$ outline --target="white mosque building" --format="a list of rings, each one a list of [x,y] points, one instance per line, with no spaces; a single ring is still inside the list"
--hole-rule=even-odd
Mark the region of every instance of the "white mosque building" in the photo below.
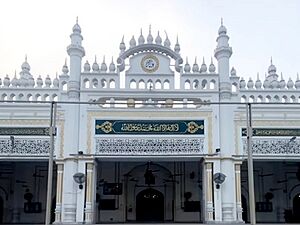
[[[257,222],[283,223],[288,222],[300,222],[300,140],[300,116],[299,112],[300,80],[285,80],[279,77],[272,61],[264,81],[240,78],[234,68],[229,65],[232,52],[226,27],[221,23],[216,41],[217,45],[209,65],[195,61],[190,64],[181,57],[178,39],[173,46],[168,36],[163,38],[149,29],[148,35],[139,34],[137,39],[133,36],[128,44],[122,40],[119,46],[120,52],[116,61],[98,63],[96,58],[91,64],[84,58],[86,53],[82,43],[83,37],[77,21],[70,36],[71,42],[67,49],[69,58],[62,69],[62,74],[52,80],[49,76],[43,78],[32,75],[26,58],[19,75],[0,77],[0,223],[10,224],[41,223],[45,222],[48,164],[50,140],[48,135],[50,104],[54,100],[57,104],[51,222],[60,224],[143,223],[241,223],[250,221],[247,163],[247,154],[245,130],[247,126],[245,104],[230,105],[225,103],[269,103],[253,105],[253,124],[254,130],[253,149],[256,216]]]

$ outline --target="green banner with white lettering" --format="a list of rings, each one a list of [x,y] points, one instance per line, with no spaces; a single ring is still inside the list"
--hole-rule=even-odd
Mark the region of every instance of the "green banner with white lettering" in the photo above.
[[[139,135],[145,134],[154,135],[158,134],[169,135],[173,134],[202,135],[204,134],[204,120],[154,120],[156,121],[148,120],[95,120],[95,135],[102,134],[134,134]]]

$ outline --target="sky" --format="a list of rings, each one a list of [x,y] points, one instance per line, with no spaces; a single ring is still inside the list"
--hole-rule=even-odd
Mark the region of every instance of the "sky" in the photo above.
[[[151,24],[154,39],[158,29],[164,41],[164,30],[168,35],[173,49],[177,34],[181,48],[181,56],[185,59],[187,56],[191,65],[197,55],[199,66],[203,57],[208,65],[215,49],[218,29],[222,17],[230,38],[229,42],[233,52],[230,62],[230,67],[235,66],[238,76],[248,79],[251,75],[255,80],[258,72],[263,80],[272,59],[278,74],[282,73],[286,80],[290,77],[296,80],[296,75],[300,70],[300,0],[147,0],[56,0],[10,0],[0,2],[1,11],[0,16],[0,79],[8,73],[11,77],[15,72],[19,73],[26,54],[31,68],[31,73],[35,78],[39,75],[55,77],[56,73],[61,74],[61,69],[65,59],[69,62],[66,48],[70,43],[70,34],[78,16],[84,39],[83,43],[86,53],[83,62],[87,60],[92,64],[96,55],[100,63],[104,55],[107,60],[116,59],[119,53],[119,44],[123,35],[125,36],[125,42],[129,47],[129,41],[133,34],[137,40],[142,27],[144,36],[148,35],[148,28]]]

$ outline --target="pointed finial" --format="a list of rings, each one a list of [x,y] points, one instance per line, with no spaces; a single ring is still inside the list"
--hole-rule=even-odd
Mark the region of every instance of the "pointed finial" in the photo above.
[[[56,78],[58,78],[58,72],[56,72]]]
[[[97,61],[97,56],[95,54],[95,64]]]
[[[67,58],[65,58],[65,67],[67,64]]]
[[[76,18],[76,24],[78,24],[78,15]]]
[[[205,64],[205,60],[203,55],[203,64]]]
[[[223,18],[221,16],[221,26],[223,26]]]
[[[25,54],[25,62],[27,62],[27,54]]]
[[[281,71],[281,80],[285,80],[283,78],[283,73]]]
[[[299,73],[297,71],[297,80],[299,80]]]
[[[105,54],[103,57],[103,63],[105,63]]]
[[[122,37],[122,41],[120,42],[124,43],[124,34]]]
[[[149,26],[149,34],[151,34],[151,23]]]
[[[259,73],[257,73],[257,80],[259,80]]]
[[[178,33],[176,39],[176,44],[179,44],[178,37]]]
[[[186,57],[186,62],[188,65],[188,57]]]
[[[271,61],[270,59],[271,65],[273,65],[272,59],[272,55],[271,57]]]
[[[113,64],[113,55],[112,57],[112,61],[111,61]]]
[[[195,58],[195,63],[193,64],[197,64],[197,55]]]
[[[140,30],[140,35],[142,35],[142,27]]]
[[[167,34],[166,30],[164,30],[166,37],[167,38],[168,38],[168,34]]]
[[[213,64],[213,57],[211,57],[211,64]]]
[[[15,76],[16,78],[16,69],[14,74]]]

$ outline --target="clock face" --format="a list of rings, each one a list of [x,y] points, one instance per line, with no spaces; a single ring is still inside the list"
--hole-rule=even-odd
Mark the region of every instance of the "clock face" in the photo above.
[[[159,65],[159,61],[157,57],[151,54],[150,54],[148,55],[147,55],[142,58],[141,65],[142,68],[145,72],[150,73],[154,72],[158,69]]]

